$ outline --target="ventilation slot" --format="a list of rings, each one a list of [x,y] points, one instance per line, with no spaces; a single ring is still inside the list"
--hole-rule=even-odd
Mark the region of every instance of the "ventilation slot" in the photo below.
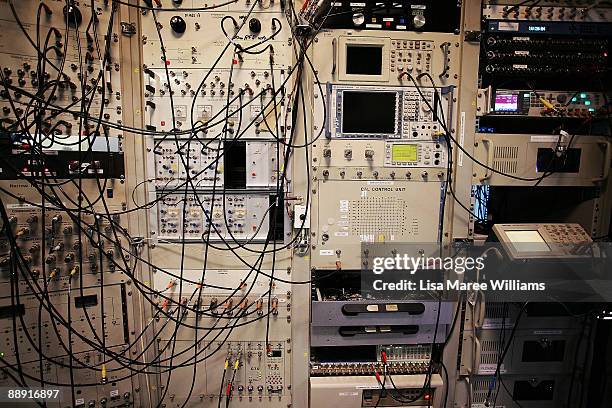
[[[494,150],[493,161],[493,168],[497,171],[507,174],[516,174],[518,165],[518,154],[519,150],[518,146],[496,146]]]
[[[511,159],[516,160],[518,157],[519,146],[495,146],[494,154],[493,158],[496,159]]]
[[[473,381],[473,387],[472,404],[483,404],[487,396],[488,388],[489,384],[489,380],[485,379],[480,380]]]
[[[480,364],[487,364],[491,365],[493,364],[497,364],[498,360],[498,356],[500,355],[500,341],[483,341],[481,344],[481,359]]]
[[[506,313],[504,313],[504,305],[502,304],[495,304],[493,305],[487,305],[485,311],[485,316],[486,318],[495,319],[507,318],[509,309],[506,309]]]

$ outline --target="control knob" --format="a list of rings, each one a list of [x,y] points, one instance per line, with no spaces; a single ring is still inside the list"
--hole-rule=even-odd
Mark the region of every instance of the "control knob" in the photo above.
[[[363,13],[354,13],[352,17],[353,24],[356,26],[361,26],[365,21],[365,17]]]
[[[254,33],[258,33],[260,32],[262,27],[261,24],[260,20],[256,18],[251,18],[249,21],[249,27],[250,31]]]
[[[170,20],[170,25],[173,31],[178,34],[183,34],[186,30],[186,23],[184,19],[182,17],[178,16],[173,16]]]
[[[413,19],[413,24],[415,28],[419,29],[421,28],[425,25],[426,21],[425,16],[423,15],[415,15]]]

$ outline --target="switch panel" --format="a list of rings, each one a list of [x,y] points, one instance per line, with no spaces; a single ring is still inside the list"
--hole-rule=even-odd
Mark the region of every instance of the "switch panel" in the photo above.
[[[182,139],[183,140],[160,140],[155,142],[155,160],[156,175],[155,184],[158,189],[181,187],[186,188],[202,188],[212,186],[222,187],[224,182],[223,173],[222,143],[213,141],[206,141],[202,142]],[[189,172],[189,180],[186,179]]]
[[[214,196],[210,194],[186,194],[174,193],[165,195],[159,197],[157,214],[159,226],[159,238],[169,240],[192,240],[201,242],[209,239],[215,241],[223,239],[232,240],[263,240],[267,237],[270,226],[270,212],[275,202],[273,196],[261,194],[227,194],[223,197],[220,193]]]

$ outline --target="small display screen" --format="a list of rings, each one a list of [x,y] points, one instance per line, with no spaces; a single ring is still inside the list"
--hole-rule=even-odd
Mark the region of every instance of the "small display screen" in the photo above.
[[[346,74],[359,75],[382,75],[382,45],[347,45],[346,50]]]
[[[397,144],[392,146],[392,161],[397,162],[416,162],[417,160],[418,146],[415,144]]]
[[[373,92],[351,91],[342,92],[343,97],[342,108],[342,133],[383,134],[395,134],[396,130],[396,104],[397,92]]]
[[[500,92],[495,94],[495,101],[494,110],[500,112],[518,112],[518,106],[519,94],[510,92]]]
[[[537,230],[509,230],[505,232],[514,247],[518,252],[549,252],[550,248]]]

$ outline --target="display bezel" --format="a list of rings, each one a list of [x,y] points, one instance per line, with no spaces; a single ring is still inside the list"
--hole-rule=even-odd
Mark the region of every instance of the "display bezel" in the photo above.
[[[364,89],[352,88],[344,88],[335,90],[334,94],[336,105],[335,136],[345,138],[362,138],[366,139],[373,138],[401,138],[401,118],[400,116],[402,100],[402,95],[400,91],[395,90],[368,88]],[[394,133],[373,132],[371,133],[365,132],[345,132],[343,128],[344,116],[346,113],[344,110],[344,92],[380,93],[395,94],[394,125]]]
[[[351,37],[341,36],[338,41],[338,79],[341,81],[378,82],[388,82],[390,73],[389,68],[391,41],[389,38],[366,37]],[[347,58],[347,51],[348,47],[381,47],[381,72],[379,75],[357,74],[352,74],[348,73]]]

